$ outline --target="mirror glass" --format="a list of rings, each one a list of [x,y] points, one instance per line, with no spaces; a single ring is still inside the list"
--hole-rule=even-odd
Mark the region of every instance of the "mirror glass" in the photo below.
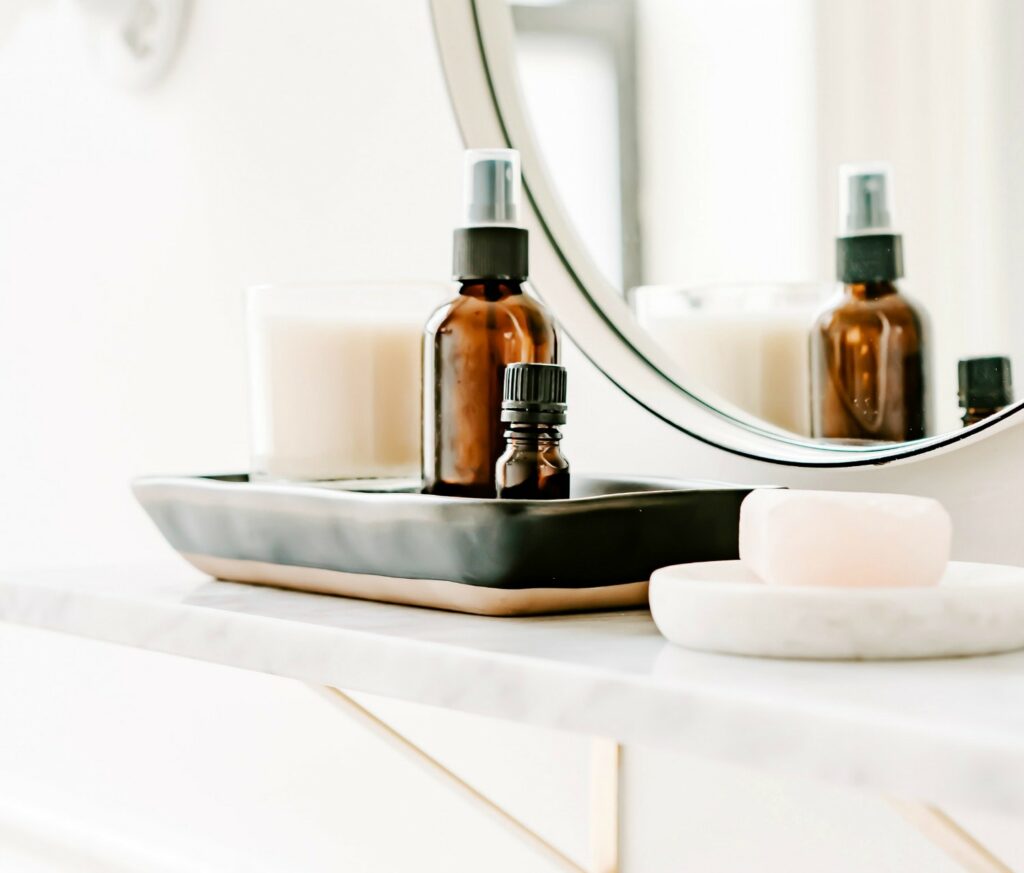
[[[675,381],[717,408],[818,443],[877,445],[932,436],[964,427],[965,405],[969,424],[1013,403],[1012,371],[1024,381],[1024,297],[1017,288],[1024,270],[1024,3],[984,0],[509,0],[520,89],[541,160],[589,258],[629,302],[629,311],[671,360]]]

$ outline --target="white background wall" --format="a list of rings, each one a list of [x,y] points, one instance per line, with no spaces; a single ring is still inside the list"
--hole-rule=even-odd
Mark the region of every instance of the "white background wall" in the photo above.
[[[240,288],[254,281],[320,278],[445,276],[458,201],[459,145],[434,52],[426,5],[418,0],[283,3],[196,0],[185,49],[170,78],[145,95],[118,92],[96,77],[80,38],[76,0],[27,3],[18,23],[0,31],[0,449],[0,563],[8,567],[167,558],[170,554],[134,505],[125,485],[138,472],[238,469],[246,463]],[[7,626],[0,627],[0,869],[16,871],[177,870],[543,870],[530,854],[346,724],[304,688],[276,679]],[[897,824],[878,801],[823,787],[769,781],[737,771],[637,751],[626,757],[627,799],[639,803],[627,850],[637,869],[952,871],[922,839]],[[372,705],[572,854],[584,857],[585,741],[381,700]],[[578,424],[567,445],[578,467],[708,474],[736,469],[631,407],[577,355],[570,352]],[[1010,857],[1015,849],[1001,822],[971,818]]]

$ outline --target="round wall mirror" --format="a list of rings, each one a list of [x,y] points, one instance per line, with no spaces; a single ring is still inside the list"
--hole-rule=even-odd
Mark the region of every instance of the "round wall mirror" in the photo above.
[[[535,284],[585,355],[635,399],[672,425],[730,451],[783,463],[840,467],[905,459],[993,432],[1017,413],[1012,374],[1024,384],[1024,304],[1017,290],[1024,259],[1024,6],[976,0],[695,0],[434,0],[436,31],[456,113],[468,146],[506,145],[519,149],[533,213]]]

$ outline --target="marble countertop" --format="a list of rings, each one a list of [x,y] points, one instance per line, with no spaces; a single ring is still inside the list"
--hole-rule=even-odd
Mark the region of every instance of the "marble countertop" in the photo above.
[[[535,618],[485,618],[215,581],[177,562],[135,567],[0,572],[0,620],[322,684],[685,753],[944,803],[961,803],[1015,813],[1024,812],[1024,653],[956,660],[846,663],[775,661],[702,654],[681,650],[661,638],[646,611]]]

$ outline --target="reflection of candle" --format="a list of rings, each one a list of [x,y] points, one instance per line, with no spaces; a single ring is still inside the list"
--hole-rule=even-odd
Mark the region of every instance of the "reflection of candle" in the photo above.
[[[688,384],[698,393],[709,391],[744,411],[773,425],[801,435],[809,435],[809,327],[814,311],[800,307],[786,307],[775,311],[693,311],[659,315],[655,318],[641,319],[645,327],[672,358],[679,363]]]

